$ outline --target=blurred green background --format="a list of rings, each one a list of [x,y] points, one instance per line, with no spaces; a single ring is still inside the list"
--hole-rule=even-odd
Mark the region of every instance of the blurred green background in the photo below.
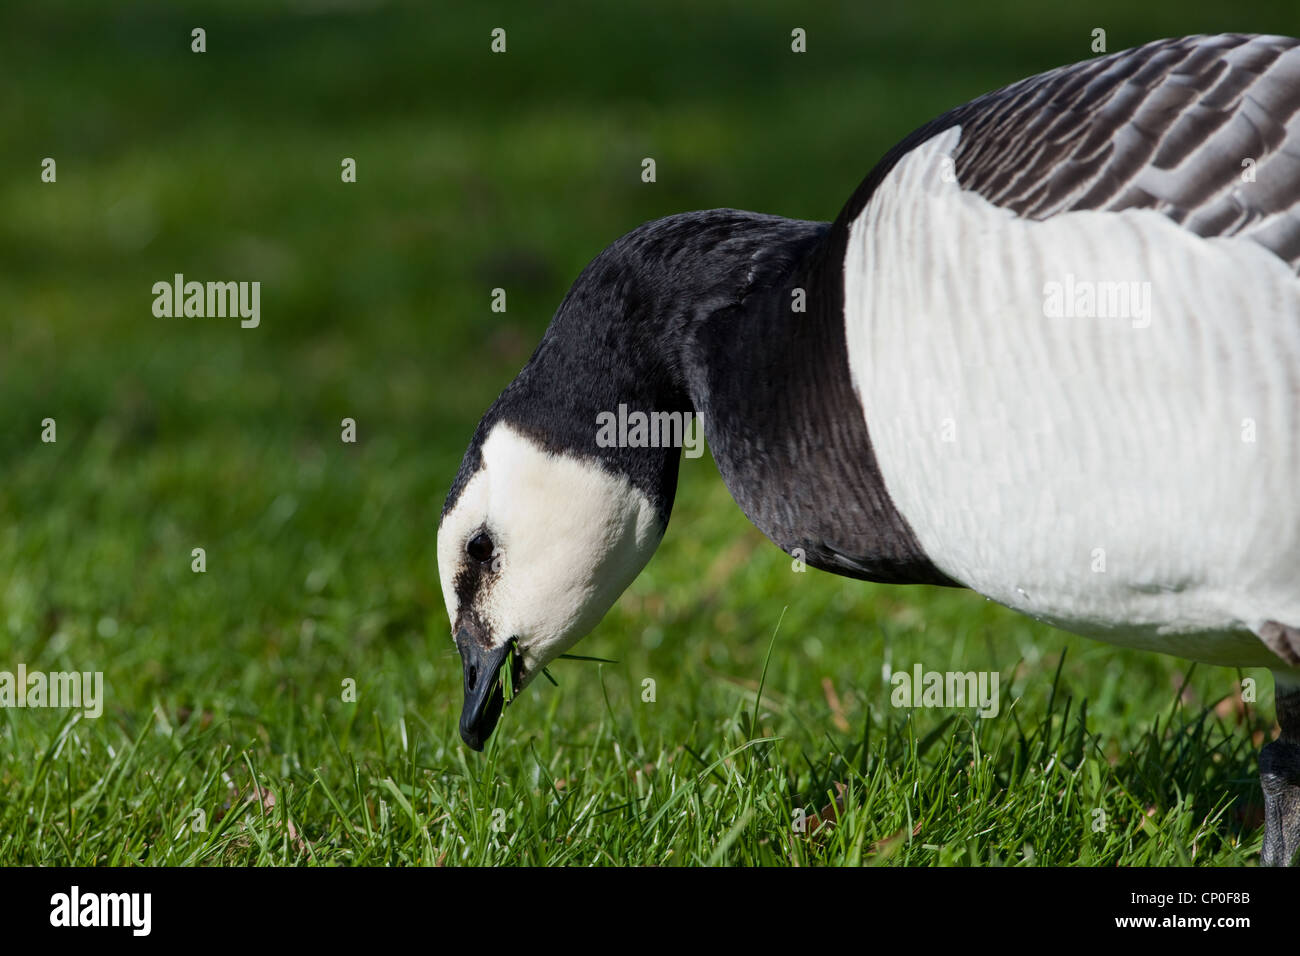
[[[1075,640],[963,593],[869,586],[813,572],[802,576],[740,516],[707,459],[684,462],[677,510],[656,560],[579,652],[617,658],[619,665],[558,664],[559,689],[539,682],[505,715],[490,773],[458,744],[459,673],[438,588],[434,543],[441,502],[479,415],[527,358],[573,277],[603,246],[645,220],[689,209],[730,206],[808,219],[831,219],[884,150],[926,119],[992,88],[1089,55],[1093,28],[1104,27],[1111,52],[1167,35],[1232,30],[1297,33],[1300,16],[1291,0],[1235,6],[1174,0],[1047,6],[1033,2],[444,4],[361,2],[50,2],[0,7],[0,264],[0,668],[104,670],[106,716],[69,727],[60,712],[0,711],[1,862],[458,861],[558,861],[533,843],[492,850],[474,813],[533,795],[545,821],[576,792],[629,823],[617,780],[632,766],[716,758],[741,719],[784,607],[766,681],[774,702],[759,715],[782,740],[764,757],[790,803],[820,807],[852,748],[866,769],[878,750],[863,734],[970,736],[969,716],[891,710],[881,665],[998,670],[1030,720],[1056,727],[1047,703],[1089,698],[1086,750],[1102,762],[1098,791],[1124,794],[1124,838],[1092,859],[1081,817],[985,835],[920,836],[896,859],[923,862],[1131,862],[1149,836],[1154,861],[1184,859],[1141,822],[1177,806],[1197,827],[1226,801],[1201,857],[1241,863],[1257,838],[1253,752],[1271,721],[1271,682],[1260,672],[1262,714],[1226,706],[1239,674],[1198,667],[1153,766],[1124,762],[1174,705],[1187,664]],[[315,846],[268,848],[235,826],[183,846],[167,839],[194,804],[220,817],[263,772]],[[261,280],[261,327],[245,331],[231,318],[154,318],[152,284],[180,273],[193,280]],[[754,813],[716,855],[730,818],[684,824],[675,861],[778,861]],[[426,820],[386,845],[349,842],[385,798],[386,776]],[[1185,754],[1206,711],[1230,760]],[[902,826],[892,810],[863,817],[859,854]],[[604,862],[595,823],[563,860]],[[997,766],[989,799],[1022,783],[1015,759]],[[645,675],[659,682],[654,708],[638,700]],[[492,28],[507,29],[508,53],[489,52]],[[357,420],[358,444],[340,442],[342,418]],[[792,28],[807,30],[808,53],[790,52]],[[342,158],[357,159],[358,182],[340,182]],[[492,288],[508,290],[508,312],[490,311]],[[345,677],[359,683],[356,705],[338,699]],[[57,160],[57,184],[41,183],[42,158]],[[193,547],[206,548],[207,573],[190,572]],[[207,53],[190,52],[192,28],[206,29]],[[657,183],[640,182],[644,156],[657,160]],[[44,418],[57,420],[57,444],[39,441]],[[1052,676],[1069,647],[1054,701]]]

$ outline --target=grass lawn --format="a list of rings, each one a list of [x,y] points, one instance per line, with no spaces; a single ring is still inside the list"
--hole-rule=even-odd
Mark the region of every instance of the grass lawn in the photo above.
[[[1295,34],[1300,24],[1289,0],[1265,0],[1235,12],[1219,4],[1099,2],[1081,10],[1016,3],[788,6],[768,2],[477,6],[410,3],[99,3],[52,0],[0,9],[0,58],[11,79],[0,99],[0,476],[0,670],[103,671],[105,706],[97,720],[60,710],[0,709],[0,864],[1044,864],[1254,864],[1262,838],[1255,751],[1272,733],[1272,679],[1110,648],[1040,626],[967,592],[868,585],[793,566],[739,514],[708,458],[684,462],[675,514],[658,556],[576,653],[618,662],[560,661],[510,707],[484,755],[468,752],[457,733],[461,676],[439,590],[434,544],[441,502],[479,415],[527,358],[571,279],[607,243],[644,220],[687,209],[727,206],[829,220],[887,146],[936,113],[1010,80],[1090,55],[1091,29],[1105,27],[1112,51],[1166,35],[1235,29]],[[925,669],[999,672],[1000,713],[892,707],[886,672]],[[180,273],[191,279],[261,281],[261,326],[214,318],[155,318],[152,285]],[[489,53],[489,32],[507,28],[508,53]],[[794,26],[808,30],[808,54],[789,52]],[[357,183],[340,182],[342,158],[357,159]],[[207,53],[189,51],[193,27],[207,30]],[[657,159],[657,183],[639,180],[645,156]],[[42,158],[57,160],[57,182],[41,183]],[[1240,703],[1245,678],[1258,683],[1258,703]],[[357,421],[357,443],[340,441],[342,419]],[[508,290],[508,312],[489,309],[496,287]],[[40,441],[44,419],[56,420],[57,442]]]

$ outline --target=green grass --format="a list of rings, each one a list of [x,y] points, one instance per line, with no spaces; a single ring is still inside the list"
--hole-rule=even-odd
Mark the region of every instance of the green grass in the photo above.
[[[1238,674],[1073,639],[963,592],[873,586],[792,568],[737,512],[708,459],[685,462],[676,514],[657,557],[592,636],[574,650],[618,663],[562,661],[510,706],[485,755],[467,752],[456,734],[461,678],[438,587],[434,545],[440,503],[478,416],[527,357],[572,277],[606,243],[648,217],[720,205],[829,220],[881,151],[932,114],[1003,82],[1087,55],[1092,26],[1106,26],[1113,50],[1161,35],[1235,28],[1298,32],[1287,3],[1253,4],[1247,22],[1216,5],[1104,3],[1048,19],[1019,3],[873,11],[852,2],[791,14],[776,4],[586,5],[567,18],[541,8],[231,3],[103,5],[59,0],[0,11],[0,60],[15,80],[0,98],[0,408],[0,670],[103,670],[107,700],[102,718],[74,720],[66,712],[0,709],[0,864],[837,864],[1248,864],[1262,838],[1254,753],[1271,732],[1271,681],[1258,671],[1259,704],[1239,707]],[[151,284],[178,271],[192,278],[262,280],[262,324],[153,318]],[[892,707],[883,662],[894,667],[999,671],[1001,714]],[[487,32],[507,26],[511,52],[491,59]],[[791,26],[808,29],[809,54],[787,52]],[[207,27],[209,54],[189,53],[191,26]],[[339,183],[340,157],[358,158],[358,184]],[[657,157],[658,183],[640,183],[640,157]],[[58,159],[58,183],[39,183],[42,157]],[[356,418],[360,442],[339,442],[342,418]],[[510,294],[505,316],[488,309],[495,286]],[[39,442],[43,418],[58,420],[57,444]],[[207,572],[190,571],[194,547],[206,549]],[[797,833],[797,810],[818,817]]]

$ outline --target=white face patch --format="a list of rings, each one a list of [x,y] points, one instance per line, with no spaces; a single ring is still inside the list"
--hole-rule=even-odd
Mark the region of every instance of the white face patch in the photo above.
[[[486,627],[493,647],[515,638],[523,658],[525,686],[544,666],[590,631],[638,574],[655,550],[664,530],[649,499],[626,480],[606,472],[596,464],[549,452],[505,423],[496,424],[481,447],[481,467],[466,484],[453,508],[443,517],[438,534],[438,561],[442,590],[453,632],[472,616]],[[469,607],[461,607],[456,581],[478,564],[466,551],[468,541],[485,531],[495,546],[489,565],[478,565],[478,584]]]

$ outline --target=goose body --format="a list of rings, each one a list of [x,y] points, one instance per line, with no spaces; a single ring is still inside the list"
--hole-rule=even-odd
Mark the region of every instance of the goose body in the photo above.
[[[846,320],[849,360],[887,492],[928,556],[948,576],[998,602],[1071,631],[1219,665],[1276,667],[1287,664],[1255,636],[1266,621],[1300,621],[1300,280],[1272,252],[1245,239],[1201,239],[1154,210],[1063,213],[1043,222],[1022,219],[943,182],[938,172],[960,136],[956,127],[927,141],[895,168],[852,229],[846,273]],[[1092,278],[1150,288],[1150,315],[1045,315],[1045,286],[1072,278],[1077,288]]]
[[[1261,760],[1266,793],[1300,778],[1300,41],[1238,35],[1167,40],[1049,72],[979,98],[923,126],[882,159],[830,225],[729,210],[682,214],[642,226],[605,249],[576,281],[531,360],[482,419],[447,499],[439,531],[439,573],[467,679],[462,735],[479,748],[501,710],[497,675],[514,647],[517,687],[587,632],[648,560],[668,524],[680,455],[674,449],[600,446],[597,417],[620,407],[698,414],[723,479],[742,510],[775,544],[824,570],[874,581],[962,586],[1071,632],[1214,664],[1270,668],[1276,676],[1283,737]],[[1279,862],[1300,844],[1300,788],[1274,805],[1265,857]]]
[[[950,577],[1010,607],[1077,633],[1216,664],[1271,667],[1292,684],[1296,665],[1257,638],[1267,622],[1300,622],[1300,286],[1295,269],[1300,250],[1300,48],[1286,37],[1209,37],[1167,41],[1038,77],[954,111],[896,161],[852,218],[845,253],[845,320],[850,365],[889,494],[929,557]]]

